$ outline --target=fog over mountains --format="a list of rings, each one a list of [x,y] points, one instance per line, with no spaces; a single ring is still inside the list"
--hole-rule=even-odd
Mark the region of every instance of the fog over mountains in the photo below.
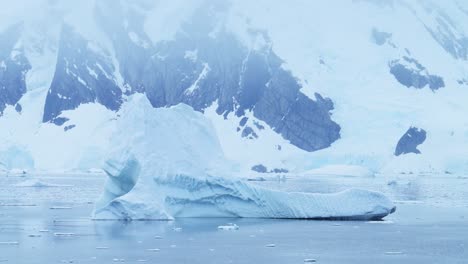
[[[113,141],[109,140],[116,131],[122,108],[137,94],[143,94],[154,108],[166,108],[186,104],[209,120],[226,158],[236,164],[240,172],[254,170],[258,172],[300,172],[338,165],[352,170],[358,168],[374,172],[410,173],[417,172],[455,173],[468,171],[468,47],[468,4],[461,0],[443,1],[402,1],[356,0],[321,3],[314,1],[212,1],[89,0],[76,2],[51,0],[2,2],[3,9],[0,13],[0,165],[3,170],[21,169],[53,171],[72,170],[84,171],[100,167]],[[190,121],[170,120],[181,124],[176,129],[191,129]],[[197,139],[181,138],[188,146]]]

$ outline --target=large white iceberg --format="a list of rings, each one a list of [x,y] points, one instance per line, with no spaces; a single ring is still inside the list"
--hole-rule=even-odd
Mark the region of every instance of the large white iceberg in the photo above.
[[[228,174],[237,169],[234,165],[226,161],[213,128],[203,115],[194,111],[188,106],[182,104],[168,108],[154,109],[144,96],[135,95],[121,110],[117,131],[111,140],[115,147],[104,167],[108,177],[103,195],[96,204],[93,219],[157,220],[181,217],[251,217],[274,218],[329,219],[357,219],[361,220],[380,219],[395,211],[395,205],[382,194],[364,190],[353,189],[333,194],[319,194],[275,191],[252,185]]]

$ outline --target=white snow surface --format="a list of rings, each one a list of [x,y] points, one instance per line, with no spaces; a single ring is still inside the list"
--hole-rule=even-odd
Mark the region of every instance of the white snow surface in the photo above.
[[[289,70],[303,85],[302,91],[312,98],[316,91],[334,102],[333,118],[341,127],[341,138],[326,149],[310,153],[300,150],[276,133],[265,123],[255,119],[252,113],[247,113],[249,125],[259,137],[255,139],[242,138],[237,129],[240,119],[232,113],[224,117],[215,113],[216,102],[203,113],[213,124],[223,152],[227,158],[236,162],[246,170],[259,163],[271,168],[286,168],[291,172],[301,174],[305,172],[321,173],[328,166],[336,166],[332,174],[348,174],[348,166],[360,166],[364,174],[368,171],[388,174],[404,172],[464,174],[468,172],[468,124],[466,120],[468,91],[468,86],[456,81],[468,78],[468,65],[465,60],[453,58],[434,38],[428,30],[439,32],[441,19],[447,24],[449,33],[456,39],[468,36],[467,1],[455,0],[440,1],[428,0],[403,1],[355,0],[308,1],[302,0],[280,1],[259,0],[255,1],[240,0],[231,2],[226,21],[226,29],[232,31],[248,47],[254,50],[264,45],[265,40],[251,35],[252,29],[266,30],[273,50],[284,62],[283,67]],[[74,1],[22,0],[13,1],[0,0],[1,6],[9,6],[0,11],[0,32],[11,25],[22,22],[24,29],[17,45],[22,47],[32,67],[26,77],[28,91],[19,102],[24,109],[19,114],[9,105],[0,118],[0,167],[4,170],[20,169],[37,170],[86,170],[99,167],[114,129],[117,115],[98,104],[86,104],[61,115],[71,119],[64,125],[77,125],[66,133],[62,127],[41,123],[46,93],[54,76],[61,21],[66,22],[93,45],[112,55],[112,61],[117,61],[109,40],[96,24],[93,13],[96,0]],[[178,1],[151,1],[151,8],[141,11],[144,28],[149,40],[155,43],[173,38],[180,27],[204,1]],[[434,92],[427,88],[417,89],[404,87],[389,73],[388,62],[408,55],[408,50],[430,73],[444,77],[445,87]],[[411,125],[427,131],[427,140],[418,147],[422,154],[393,155],[397,142]],[[392,34],[389,40],[392,44],[376,45],[371,33],[373,29]],[[113,77],[120,84],[124,83],[118,71],[118,64],[114,63],[116,70]],[[21,155],[5,155],[13,148],[22,149]],[[138,5],[137,1],[121,0],[122,5]],[[252,124],[258,122],[266,129],[260,130]],[[197,90],[195,84],[187,92]],[[34,161],[25,163],[25,157]]]
[[[233,177],[237,168],[225,159],[214,129],[208,119],[201,114],[182,104],[173,107],[154,109],[144,95],[134,95],[121,111],[121,117],[117,122],[117,133],[112,136],[111,143],[114,148],[104,168],[108,176],[104,193],[96,205],[94,219],[120,219],[131,220],[172,219],[178,217],[237,217],[357,219],[379,219],[393,212],[394,206],[390,200],[380,193],[355,189],[333,194],[290,193],[271,190],[254,186]]]

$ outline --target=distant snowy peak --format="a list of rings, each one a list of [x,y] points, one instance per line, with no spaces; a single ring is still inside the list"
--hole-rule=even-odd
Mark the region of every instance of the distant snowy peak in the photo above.
[[[108,54],[101,54],[92,48],[92,43],[84,39],[69,26],[64,24],[62,28],[58,53],[57,63],[55,73],[45,104],[43,122],[53,121],[62,111],[75,109],[81,104],[93,102],[99,103],[114,111],[118,110],[122,101],[122,93],[113,75],[115,69],[113,68],[112,61]]]
[[[421,22],[427,30],[438,43],[452,56],[457,59],[468,60],[468,32],[466,31],[467,27],[458,21],[457,19],[464,16],[468,16],[468,7],[465,1],[454,0],[456,1],[446,1],[442,2],[438,1],[421,1],[415,4],[416,1],[412,2],[407,2],[408,6],[415,15]]]
[[[68,25],[63,26],[60,40],[56,71],[46,101],[43,122],[51,121],[59,125],[63,124],[63,119],[59,118],[55,121],[62,111],[74,109],[84,103],[97,102],[112,110],[118,110],[122,102],[121,87],[127,95],[137,92],[145,93],[154,107],[168,106],[184,103],[201,112],[217,101],[217,113],[224,116],[233,111],[238,116],[243,116],[246,111],[252,111],[257,119],[262,120],[295,146],[308,151],[313,151],[327,147],[339,138],[340,126],[331,120],[332,101],[316,93],[314,100],[310,99],[300,91],[301,86],[291,73],[282,68],[282,60],[273,52],[267,35],[262,32],[250,32],[254,36],[258,35],[265,40],[262,48],[252,49],[246,46],[232,33],[220,26],[217,18],[220,12],[226,12],[225,8],[213,2],[199,8],[177,33],[174,39],[153,44],[144,31],[142,17],[138,10],[127,8],[112,1],[101,1],[96,8],[96,21],[111,42],[124,84],[119,88],[112,59],[89,48],[91,42],[84,39]],[[240,136],[246,137],[254,134],[250,128],[245,128]],[[206,12],[211,12],[210,16],[206,17]]]
[[[466,144],[467,126],[463,120],[468,109],[464,100],[468,95],[468,5],[463,1],[401,1],[359,0],[322,2],[295,0],[291,2],[209,0],[175,1],[85,0],[79,2],[38,0],[21,13],[21,4],[15,5],[16,15],[0,10],[0,124],[8,129],[0,130],[1,151],[17,145],[36,155],[53,138],[60,138],[63,145],[75,142],[95,142],[82,135],[94,135],[98,138],[108,138],[129,97],[142,93],[154,108],[164,108],[184,103],[209,118],[215,128],[224,152],[230,159],[238,161],[249,169],[256,168],[267,172],[311,169],[331,164],[364,166],[375,172],[385,169],[400,170],[412,161],[422,167],[437,168],[442,171],[456,162],[443,160],[453,157],[450,150],[456,150],[458,157],[463,157],[468,150],[460,149]],[[73,155],[83,156],[87,152],[96,157],[107,147],[104,143],[98,146],[86,146],[86,151],[77,148]],[[445,155],[436,155],[441,145],[447,146]]]

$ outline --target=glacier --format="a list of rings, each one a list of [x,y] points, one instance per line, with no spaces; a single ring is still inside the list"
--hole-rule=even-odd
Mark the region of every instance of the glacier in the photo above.
[[[464,98],[468,97],[467,56],[468,16],[466,3],[459,0],[443,1],[350,1],[325,3],[297,0],[294,4],[266,1],[215,1],[205,0],[186,2],[88,0],[82,3],[39,0],[33,2],[21,0],[0,13],[0,152],[7,153],[9,148],[19,146],[34,160],[34,166],[14,161],[14,168],[5,168],[50,171],[87,170],[97,168],[103,159],[121,106],[129,95],[140,92],[148,97],[153,107],[159,108],[186,103],[212,120],[225,156],[249,169],[260,164],[268,168],[280,168],[299,174],[312,170],[326,170],[329,165],[354,166],[376,173],[464,173],[468,172],[467,124],[463,120],[468,110]],[[413,127],[426,131],[426,140],[400,145],[400,138]],[[12,157],[1,156],[0,162],[7,164]]]
[[[191,107],[181,104],[167,108],[154,109],[144,95],[138,94],[132,96],[120,111],[120,118],[117,122],[117,132],[111,139],[112,149],[103,169],[108,176],[104,192],[95,207],[93,218],[97,220],[119,219],[124,220],[168,220],[180,217],[237,217],[359,220],[375,220],[380,219],[395,211],[395,206],[387,197],[380,193],[356,189],[330,194],[320,194],[276,191],[249,184],[233,176],[238,170],[235,164],[225,159],[217,137],[209,120],[200,113],[193,111]]]

